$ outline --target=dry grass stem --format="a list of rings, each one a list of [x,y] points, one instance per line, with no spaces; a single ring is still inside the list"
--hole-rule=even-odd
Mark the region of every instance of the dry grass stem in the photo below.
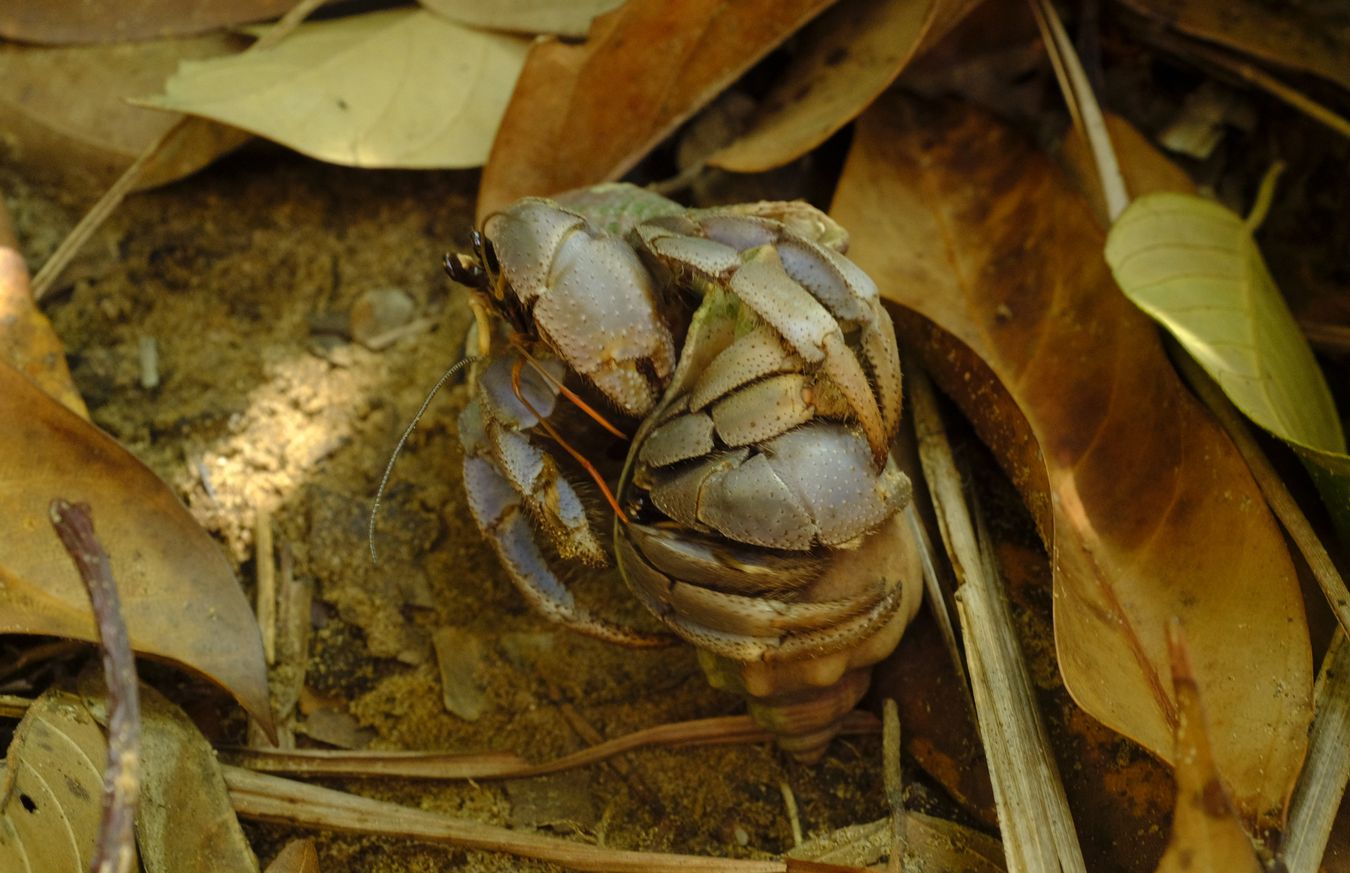
[[[254,819],[327,830],[403,837],[467,848],[500,852],[555,863],[570,869],[614,873],[686,873],[703,870],[709,873],[786,873],[787,865],[782,861],[742,860],[610,849],[448,816],[257,773],[227,765],[223,769],[236,813]]]
[[[1315,690],[1315,715],[1309,740],[1309,753],[1290,803],[1288,820],[1280,859],[1290,873],[1315,873],[1320,867],[1335,819],[1350,778],[1350,650],[1344,630],[1338,629],[1323,662]]]
[[[999,572],[985,536],[978,536],[965,500],[960,477],[940,419],[933,390],[921,368],[910,367],[911,391],[921,460],[950,557],[960,582],[957,599],[981,736],[988,760],[1008,869],[1020,873],[1075,873],[1086,870],[1060,778],[1037,707],[1031,682],[1013,626],[1010,610],[999,586]]]
[[[1109,219],[1112,223],[1125,209],[1130,199],[1120,167],[1115,155],[1105,121],[1089,80],[1058,15],[1050,0],[1028,0],[1042,35],[1042,39],[1075,124],[1092,153]]]
[[[271,516],[268,510],[260,508],[255,513],[254,535],[255,547],[256,612],[261,634],[266,661],[269,667],[275,666],[276,660],[277,606],[276,564],[275,560]]]

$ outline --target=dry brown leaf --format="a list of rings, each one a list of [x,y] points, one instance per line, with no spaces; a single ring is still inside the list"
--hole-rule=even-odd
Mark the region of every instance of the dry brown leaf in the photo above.
[[[8,364],[0,364],[0,506],[7,522],[0,526],[0,633],[49,635],[94,641],[95,633],[85,590],[48,521],[48,505],[55,496],[89,504],[98,522],[99,535],[111,557],[133,648],[139,653],[165,658],[200,672],[229,691],[257,719],[270,728],[266,674],[258,625],[224,555],[161,480],[108,436],[58,403]]]
[[[833,1],[829,0],[633,0],[595,20],[584,45],[569,44],[552,37],[533,45],[496,137],[480,186],[479,218],[526,195],[547,195],[619,177],[647,152],[762,57]]]
[[[43,390],[82,418],[88,418],[87,409],[70,376],[62,344],[45,315],[38,309],[32,297],[29,274],[15,237],[7,210],[0,199],[0,357],[34,381]]]
[[[279,16],[295,4],[295,0],[213,0],[209,2],[183,2],[179,0],[42,0],[38,2],[14,2],[0,5],[0,36],[16,41],[53,44],[76,43],[108,43],[192,35]]]
[[[313,841],[309,839],[294,839],[287,843],[267,867],[265,873],[319,873],[320,869],[318,856]]]
[[[842,0],[802,31],[802,45],[792,67],[766,96],[747,133],[713,155],[708,163],[735,172],[761,172],[784,164],[810,151],[866,108],[899,74],[909,61],[937,42],[981,0]]]
[[[1119,0],[1140,14],[1186,33],[1292,69],[1314,73],[1350,90],[1350,63],[1346,60],[1350,46],[1350,17],[1335,3],[1270,3],[1263,0],[1226,0],[1222,4],[1208,0]]]
[[[140,686],[142,713],[141,750],[141,799],[136,818],[136,837],[145,873],[171,873],[208,869],[216,873],[258,873],[258,864],[235,815],[214,749],[187,715],[182,710],[150,686]],[[96,673],[87,673],[81,677],[80,688],[86,708],[106,728],[106,687]]]
[[[1176,769],[1177,793],[1170,843],[1157,869],[1157,873],[1260,873],[1263,869],[1253,851],[1252,845],[1237,817],[1212,754],[1205,710],[1184,639],[1178,626],[1174,626],[1169,644],[1173,684],[1178,708],[1176,731]]]
[[[88,869],[102,814],[103,771],[107,760],[106,738],[77,696],[53,689],[40,696],[28,709],[0,766],[0,870],[36,873],[65,873]]]
[[[1174,614],[1187,625],[1199,680],[1207,690],[1217,760],[1246,816],[1277,822],[1304,751],[1311,712],[1311,654],[1299,586],[1282,536],[1238,453],[1179,382],[1150,323],[1117,292],[1100,255],[1103,240],[1085,205],[1047,159],[1009,131],[974,111],[922,112],[891,97],[863,115],[835,205],[835,216],[854,233],[853,255],[879,282],[886,297],[914,311],[898,313],[898,328],[990,444],[1033,512],[1054,556],[1055,638],[1066,687],[1088,713],[1171,762],[1178,709],[1169,689],[1165,623]]]
[[[582,38],[595,17],[620,5],[624,0],[495,0],[489,4],[478,0],[419,0],[421,5],[457,23],[480,28],[534,34],[554,34]]]
[[[244,42],[227,35],[127,45],[45,48],[0,45],[0,129],[5,130],[4,149],[12,161],[35,172],[103,188],[176,122],[177,116],[128,104],[125,99],[157,90],[181,60],[229,55],[238,51]],[[170,154],[157,156],[137,185],[143,189],[189,175],[250,138],[243,130],[202,124]],[[18,4],[41,8],[46,4]]]

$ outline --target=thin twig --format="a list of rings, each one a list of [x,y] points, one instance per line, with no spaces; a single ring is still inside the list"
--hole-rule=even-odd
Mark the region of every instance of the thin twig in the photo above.
[[[786,873],[786,862],[724,859],[708,857],[611,849],[457,818],[270,776],[227,765],[222,768],[236,813],[249,818],[328,830],[404,837],[474,849],[501,852],[555,863],[571,869],[617,873],[690,873],[697,870],[712,873]]]
[[[423,779],[468,779],[519,778],[548,775],[598,763],[618,755],[647,747],[769,742],[774,736],[753,722],[749,716],[727,716],[659,725],[630,733],[544,763],[530,764],[512,753],[491,753],[484,755],[459,755],[408,751],[343,751],[304,749],[285,751],[231,747],[222,750],[235,764],[261,772],[314,776],[372,776]],[[840,735],[876,734],[878,727],[875,717],[857,710],[844,717]]]
[[[139,182],[149,164],[163,152],[180,141],[193,124],[211,123],[185,114],[144,149],[133,162],[81,219],[39,270],[31,285],[34,299],[40,301],[52,291],[55,282],[71,260]],[[245,51],[256,51],[271,48],[327,0],[302,0]]]
[[[53,527],[75,565],[89,596],[99,638],[109,703],[108,758],[103,780],[102,819],[89,870],[97,873],[128,873],[134,856],[133,828],[139,795],[139,748],[141,728],[137,673],[109,557],[95,534],[89,507],[57,498],[50,504],[49,515]]]

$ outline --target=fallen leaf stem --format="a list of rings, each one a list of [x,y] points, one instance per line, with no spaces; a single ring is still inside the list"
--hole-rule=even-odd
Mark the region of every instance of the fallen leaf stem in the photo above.
[[[474,849],[500,852],[559,864],[570,869],[614,873],[688,873],[695,870],[711,873],[785,873],[786,862],[775,860],[743,860],[613,849],[438,814],[389,802],[379,801],[227,765],[222,768],[236,813],[249,818],[328,830],[404,837]]]
[[[1249,232],[1254,234],[1263,222],[1273,201],[1277,183],[1280,176],[1286,168],[1286,163],[1282,160],[1275,160],[1263,176],[1258,192],[1252,207],[1244,222]]]
[[[127,873],[135,856],[133,830],[140,790],[140,705],[135,664],[109,557],[95,534],[89,507],[57,498],[50,504],[50,520],[63,545],[73,561],[89,595],[100,644],[109,704],[107,763],[103,778],[102,816],[89,870],[95,873]]]

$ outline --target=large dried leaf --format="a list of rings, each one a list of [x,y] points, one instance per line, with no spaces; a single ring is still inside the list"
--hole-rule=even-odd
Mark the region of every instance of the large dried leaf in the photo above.
[[[1118,293],[1098,253],[1103,242],[1087,208],[1049,161],[1009,131],[970,110],[913,117],[918,112],[891,98],[863,115],[835,205],[835,216],[854,233],[853,256],[878,280],[886,296],[923,317],[899,311],[898,325],[996,453],[1031,509],[1054,557],[1055,634],[1062,675],[1074,699],[1093,716],[1171,762],[1178,708],[1169,688],[1165,623],[1175,614],[1187,626],[1198,679],[1206,689],[1217,759],[1244,814],[1276,821],[1303,756],[1311,705],[1311,654],[1300,592],[1286,544],[1240,456],[1177,379],[1151,323]]]
[[[62,344],[45,315],[37,307],[32,295],[28,271],[14,234],[7,210],[0,199],[0,358],[25,374],[41,388],[82,418],[88,418],[87,409],[70,376]]]
[[[225,34],[204,37],[128,45],[46,48],[0,45],[0,129],[5,130],[4,147],[10,160],[34,172],[104,187],[175,123],[175,116],[128,104],[127,99],[157,89],[182,60],[233,55],[244,43]],[[250,138],[243,130],[201,124],[190,139],[148,165],[138,187],[152,187],[190,174]],[[45,9],[47,4],[16,4]]]
[[[287,843],[267,867],[265,873],[319,873],[320,869],[318,856],[313,841],[309,839],[294,839]]]
[[[0,526],[0,633],[51,635],[92,641],[97,639],[85,589],[48,520],[48,504],[56,497],[89,504],[102,542],[110,555],[133,648],[139,653],[165,658],[200,672],[232,693],[253,716],[270,727],[266,673],[258,625],[223,553],[156,475],[102,432],[55,401],[9,365],[0,362],[0,502],[5,520]]]
[[[481,184],[478,211],[481,217],[526,195],[547,195],[619,177],[648,151],[762,57],[833,0],[633,0],[594,21],[586,43],[575,46],[553,38],[534,44],[497,135]]]
[[[1141,14],[1184,32],[1293,69],[1315,73],[1350,89],[1350,66],[1346,55],[1350,48],[1350,18],[1342,4],[1311,1],[1273,4],[1265,0],[1226,0],[1221,4],[1209,0],[1119,0]]]
[[[140,686],[142,713],[141,753],[141,796],[136,818],[136,836],[145,873],[170,873],[208,869],[216,873],[258,873],[259,867],[231,805],[220,764],[211,745],[183,711],[151,687]],[[107,728],[106,689],[101,679],[85,674],[80,688],[90,714]]]
[[[42,0],[38,2],[11,2],[0,5],[0,36],[17,41],[43,43],[110,43],[191,35],[276,17],[295,5],[295,0],[213,0],[209,2],[183,2],[179,0]]]
[[[746,134],[711,156],[709,163],[736,172],[760,172],[785,164],[814,148],[855,117],[885,89],[914,57],[934,44],[970,11],[980,0],[842,0],[804,30],[803,43],[793,65],[768,94]]]
[[[1157,869],[1157,873],[1261,873],[1263,868],[1254,854],[1252,845],[1236,815],[1213,757],[1205,710],[1183,640],[1178,637],[1172,641],[1173,681],[1178,710],[1176,733],[1176,768],[1177,796],[1170,843]]]
[[[1237,214],[1212,201],[1189,194],[1157,193],[1135,200],[1112,226],[1104,253],[1121,288],[1134,303],[1165,327],[1216,381],[1236,407],[1263,428],[1289,443],[1307,464],[1346,542],[1350,544],[1350,458],[1334,401],[1312,351],[1267,268],[1248,225]]]
[[[77,696],[63,691],[48,691],[31,705],[19,725],[0,770],[0,870],[33,873],[65,873],[88,870],[102,815],[103,772],[107,759],[107,742],[104,734]]]
[[[479,28],[534,34],[555,34],[574,37],[584,36],[591,22],[595,17],[620,5],[624,0],[495,0],[489,4],[478,0],[420,0],[421,5],[455,22]]]
[[[164,94],[144,100],[145,105],[202,116],[242,128],[324,161],[362,167],[457,168],[483,164],[529,46],[523,38],[465,28],[428,11],[416,9],[381,12],[303,25],[272,49],[252,51],[232,58],[184,63],[166,84]]]

